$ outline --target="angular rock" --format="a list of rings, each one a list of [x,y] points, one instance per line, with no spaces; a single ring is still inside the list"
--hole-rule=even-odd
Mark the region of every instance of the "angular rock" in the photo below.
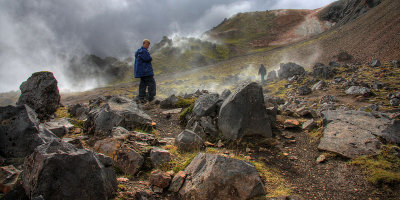
[[[228,89],[225,89],[221,94],[219,97],[219,99],[223,101],[224,100],[229,97],[229,96],[232,92]]]
[[[219,100],[219,94],[215,93],[210,93],[212,94],[204,94],[199,97],[195,102],[194,106],[193,111],[194,114],[199,117],[206,116],[214,112],[217,112],[216,107],[217,109],[217,104]]]
[[[109,99],[105,102],[98,108],[93,109],[89,112],[88,117],[84,125],[84,132],[85,132],[91,135],[100,136],[110,136],[113,128],[119,126],[131,131],[137,128],[145,129],[149,129],[152,125],[152,119],[138,107],[138,105],[133,101],[124,97],[114,96]]]
[[[67,143],[55,141],[52,141],[36,148],[34,152],[30,156],[25,159],[24,168],[22,175],[22,184],[28,197],[32,199],[41,195],[43,199],[105,199],[110,199],[116,191],[117,187],[116,177],[113,170],[111,158],[82,149],[77,149],[72,145]]]
[[[345,93],[349,95],[361,95],[365,97],[368,97],[372,95],[373,94],[370,89],[365,87],[359,86],[352,86],[346,90]]]
[[[95,143],[94,148],[96,151],[104,154],[110,157],[114,160],[114,165],[120,169],[126,174],[135,175],[139,170],[143,166],[144,160],[143,156],[138,153],[121,142],[115,139],[110,138],[106,138]]]
[[[68,107],[68,111],[72,117],[78,118],[80,120],[84,120],[88,117],[86,115],[87,111],[87,107],[83,104],[76,104]]]
[[[164,163],[171,161],[171,157],[172,157],[169,151],[167,150],[155,147],[153,147],[150,151],[150,159],[153,165],[154,166],[156,167]]]
[[[62,141],[73,145],[78,149],[80,149],[84,148],[80,139],[78,138],[62,138]]]
[[[265,191],[264,186],[259,176],[257,171],[253,165],[244,161],[225,157],[220,155],[212,154],[199,153],[185,169],[185,173],[188,174],[188,177],[179,191],[180,196],[184,199],[208,200],[209,199],[229,199],[233,200],[240,199],[249,199],[260,196],[265,195]]]
[[[238,89],[225,100],[220,110],[218,120],[218,126],[225,138],[235,140],[247,136],[252,136],[257,135],[265,137],[272,137],[271,123],[266,110],[261,86],[254,82],[252,83],[241,85]]]
[[[316,159],[316,163],[321,163],[325,161],[326,160],[326,156],[322,154]]]
[[[156,171],[151,172],[150,179],[150,184],[153,186],[155,186],[163,189],[169,187],[171,180],[172,179],[170,174],[169,173],[158,170],[154,170]]]
[[[380,60],[373,60],[370,64],[371,67],[380,67],[381,65],[381,64]]]
[[[185,129],[187,130],[182,131],[177,137],[175,141],[175,143],[178,147],[179,150],[184,151],[188,151],[199,150],[204,147],[204,143],[202,139],[197,134],[192,131]]]
[[[173,178],[171,182],[170,186],[168,190],[172,192],[178,192],[182,186],[184,182],[187,175],[184,171],[179,171]]]
[[[0,167],[0,192],[3,192],[1,193],[6,194],[15,188],[16,188],[20,181],[21,177],[21,171],[16,168],[12,165],[8,165],[10,166],[4,166]]]
[[[323,132],[323,136],[318,147],[321,150],[331,151],[342,155],[346,157],[353,158],[364,155],[376,154],[379,150],[381,143],[377,137],[380,137],[391,143],[400,143],[400,130],[395,121],[390,120],[386,115],[379,115],[377,118],[378,113],[372,114],[372,113],[357,111],[337,111],[329,110],[322,112],[325,128]]]
[[[112,138],[122,141],[122,142],[128,139],[131,135],[131,133],[129,131],[122,127],[114,127],[111,132]]]
[[[161,101],[160,103],[160,107],[164,109],[169,108],[174,108],[176,107],[176,103],[180,100],[174,95],[169,96],[167,99]]]
[[[297,91],[299,95],[307,95],[312,93],[312,90],[306,85],[302,86],[297,89]]]
[[[392,63],[393,67],[398,68],[400,68],[400,61],[396,60],[393,60]]]
[[[326,82],[322,80],[313,85],[311,89],[312,91],[321,90],[325,87],[326,87]]]
[[[0,156],[7,158],[11,158],[24,157],[29,155],[33,152],[36,147],[49,141],[55,139],[59,139],[59,138],[39,124],[36,113],[29,106],[25,105],[15,106],[0,107]]]
[[[60,104],[60,96],[56,80],[52,72],[36,72],[26,81],[21,84],[20,88],[21,94],[17,102],[17,105],[21,105],[26,104],[34,110],[38,114],[38,118],[42,120],[47,119],[56,112]]]
[[[288,119],[284,121],[284,127],[285,129],[294,128],[299,128],[300,126],[300,125],[299,121],[292,119]]]
[[[320,104],[327,103],[338,102],[337,98],[336,96],[328,95],[324,95],[320,100],[319,102]]]
[[[206,136],[206,135],[203,128],[197,120],[196,122],[194,122],[192,131],[202,138],[205,138]]]
[[[266,80],[269,81],[274,81],[278,79],[278,78],[277,74],[275,70],[271,70],[273,71],[268,72]]]
[[[302,124],[302,128],[303,130],[307,130],[309,131],[316,127],[317,125],[314,120],[315,119],[311,119],[307,121]]]
[[[56,118],[44,123],[43,124],[44,128],[48,129],[49,130],[57,136],[61,138],[65,135],[69,133],[74,127],[69,121],[68,119],[64,118]]]
[[[321,63],[318,63],[314,65],[312,72],[312,76],[315,78],[319,78],[328,79],[334,77],[336,73],[335,72],[333,69],[333,68],[326,66],[325,65]]]
[[[301,75],[305,74],[305,70],[304,67],[301,66],[294,63],[289,62],[289,63],[284,64],[280,64],[280,68],[278,71],[278,75],[280,79],[286,79],[292,77],[296,75]]]
[[[398,98],[392,98],[390,101],[390,105],[395,106],[399,106],[400,104],[400,99]]]

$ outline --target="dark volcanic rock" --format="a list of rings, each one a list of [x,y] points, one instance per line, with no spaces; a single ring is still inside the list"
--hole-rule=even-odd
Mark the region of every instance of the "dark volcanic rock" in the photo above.
[[[307,85],[306,85],[299,87],[297,90],[299,95],[307,95],[312,93],[311,87],[310,89]]]
[[[112,129],[119,126],[124,128],[128,130],[133,130],[136,128],[149,129],[147,128],[151,127],[152,120],[149,116],[140,109],[136,103],[129,99],[123,97],[115,96],[108,99],[110,100],[105,101],[101,107],[92,109],[88,114],[88,118],[84,125],[84,131],[88,133],[88,134],[106,136],[110,136]]]
[[[272,137],[271,125],[264,102],[264,99],[261,86],[254,82],[253,83],[243,84],[225,100],[220,110],[218,121],[218,126],[225,138],[235,140],[247,136],[257,135],[265,137]]]
[[[17,105],[21,105],[26,104],[33,109],[34,109],[37,114],[39,119],[48,119],[50,115],[54,114],[60,105],[60,96],[57,84],[57,81],[51,72],[36,72],[26,81],[21,84],[20,88],[21,92],[21,96],[18,100]]]
[[[280,68],[278,71],[278,75],[280,79],[286,79],[292,77],[296,75],[301,75],[305,74],[305,70],[304,67],[301,66],[294,63],[285,63],[287,64],[282,64],[281,63]]]
[[[313,77],[316,78],[321,78],[326,79],[333,78],[335,76],[335,72],[332,67],[325,66],[325,65],[321,63],[318,63],[314,65],[312,72]]]
[[[8,166],[4,166],[0,167],[0,192],[3,192],[1,193],[6,194],[17,187],[19,184],[21,172],[20,170],[16,168],[12,165]]]
[[[371,113],[359,111],[337,111],[330,110],[322,112],[325,128],[318,149],[335,152],[349,158],[354,158],[358,156],[374,154],[378,153],[381,142],[379,141],[378,136],[389,142],[398,144],[400,141],[400,127],[398,123],[389,119],[387,116],[383,115],[376,117],[377,113],[375,115]]]
[[[43,123],[43,125],[45,128],[49,130],[57,136],[61,138],[66,134],[68,134],[70,130],[74,127],[66,118],[56,118],[58,119],[53,119],[47,122]]]
[[[39,121],[35,112],[29,106],[25,105],[21,105],[19,106],[14,106],[0,107],[0,155],[7,158],[24,157],[29,155],[33,152],[36,147],[49,141],[55,139],[59,139],[52,133],[46,129],[39,125]]]
[[[365,87],[359,86],[352,86],[346,90],[345,93],[349,95],[361,95],[365,97],[368,97],[373,95],[373,94],[370,89]]]
[[[181,151],[188,151],[199,150],[204,147],[204,144],[202,138],[192,131],[188,130],[184,130],[178,135],[175,141],[175,143]]]
[[[204,94],[199,97],[195,102],[193,110],[193,112],[196,116],[200,117],[208,115],[214,112],[217,112],[216,107],[217,109],[217,104],[219,100],[219,94],[215,93],[210,93],[212,94]]]
[[[371,67],[380,67],[381,65],[381,64],[380,60],[373,60],[370,64]]]
[[[78,118],[78,119],[82,120],[86,119],[87,107],[83,104],[76,104],[68,107],[68,111],[72,117]]]
[[[184,199],[195,199],[199,200],[218,199],[229,199],[233,200],[240,199],[250,199],[267,194],[266,193],[262,182],[255,167],[251,164],[244,161],[231,158],[229,158],[214,154],[199,153],[185,169],[185,173],[191,178],[187,178],[179,192],[183,200]]]
[[[53,141],[46,144],[42,145],[35,149],[34,153],[25,159],[24,166],[24,170],[22,174],[22,183],[28,197],[32,199],[41,195],[45,199],[105,199],[110,199],[116,191],[117,187],[116,177],[113,170],[111,158],[105,156],[100,154],[96,154],[90,151],[81,149],[76,149],[73,145],[63,142]]]
[[[160,107],[165,109],[166,108],[175,108],[176,104],[179,100],[175,95],[173,95],[169,96],[169,97],[165,99],[160,102]]]
[[[153,147],[150,151],[150,159],[153,165],[154,166],[156,167],[166,162],[172,161],[171,160],[172,157],[168,150],[162,149],[155,147]]]

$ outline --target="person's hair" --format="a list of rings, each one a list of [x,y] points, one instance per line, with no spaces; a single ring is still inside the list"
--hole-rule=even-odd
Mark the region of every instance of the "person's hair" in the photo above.
[[[148,43],[150,44],[150,40],[146,39],[144,39],[143,42],[143,44]]]

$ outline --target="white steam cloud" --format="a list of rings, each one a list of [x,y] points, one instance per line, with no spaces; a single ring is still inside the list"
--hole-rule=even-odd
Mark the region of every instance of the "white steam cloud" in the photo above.
[[[102,83],[102,80],[93,79],[85,80],[79,88],[73,87],[71,78],[65,75],[66,62],[75,55],[94,54],[102,57],[111,56],[122,58],[130,56],[139,47],[143,38],[148,38],[154,43],[160,41],[162,36],[177,33],[182,36],[191,35],[199,35],[220,23],[224,18],[229,17],[238,12],[246,12],[260,10],[267,10],[283,8],[303,9],[311,9],[321,7],[335,0],[316,0],[312,1],[302,0],[206,0],[202,1],[186,0],[165,0],[161,1],[151,0],[144,1],[132,0],[106,0],[102,1],[94,0],[55,0],[51,1],[45,0],[1,0],[0,8],[0,93],[12,90],[18,90],[19,85],[35,71],[52,71],[59,82],[60,89],[79,90],[89,89]]]

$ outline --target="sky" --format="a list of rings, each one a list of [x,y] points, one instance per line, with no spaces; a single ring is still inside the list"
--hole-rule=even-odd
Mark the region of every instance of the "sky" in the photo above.
[[[111,56],[122,58],[127,57],[140,47],[142,40],[146,38],[155,43],[160,41],[162,37],[174,35],[183,36],[199,36],[206,31],[219,24],[224,18],[228,18],[237,13],[242,12],[261,11],[279,9],[313,9],[323,7],[335,0],[201,0],[49,0],[0,0],[0,93],[18,89],[20,84],[28,78],[35,71],[52,71],[59,83],[59,88],[73,91],[89,89],[94,86],[83,86],[79,88],[71,88],[70,79],[65,73],[66,60],[75,55],[94,54],[102,57]]]

